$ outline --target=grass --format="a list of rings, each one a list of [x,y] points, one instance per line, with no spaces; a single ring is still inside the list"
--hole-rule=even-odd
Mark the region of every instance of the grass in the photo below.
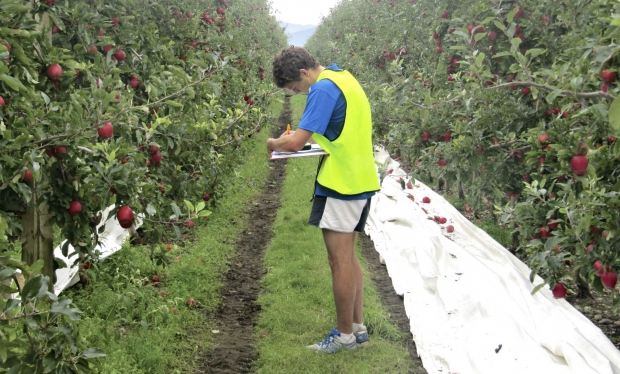
[[[171,264],[165,268],[157,267],[149,260],[147,248],[126,246],[109,259],[100,263],[98,271],[89,271],[92,280],[86,288],[74,287],[62,295],[73,299],[78,308],[84,312],[79,327],[81,335],[88,346],[102,348],[107,355],[102,361],[102,373],[119,374],[159,373],[164,374],[193,372],[200,361],[196,356],[209,348],[213,322],[206,318],[205,311],[212,311],[218,303],[218,292],[221,286],[221,274],[228,267],[227,258],[235,250],[235,241],[247,220],[246,208],[258,193],[268,175],[269,162],[265,153],[265,142],[270,129],[265,129],[244,145],[247,152],[246,163],[238,168],[239,176],[216,207],[208,220],[196,220],[194,240],[174,247],[168,254]],[[281,101],[275,100],[270,110],[273,117],[277,116],[282,110]],[[158,287],[150,281],[153,275],[159,275],[161,283]],[[187,306],[186,299],[195,298],[196,306],[192,307]]]
[[[388,313],[382,304],[365,270],[365,322],[371,335],[371,348],[332,355],[319,355],[306,349],[305,346],[322,340],[332,327],[336,326],[336,316],[331,287],[331,275],[321,231],[306,224],[311,205],[310,201],[318,158],[313,158],[289,159],[286,169],[286,180],[282,190],[282,204],[273,227],[275,236],[265,255],[265,266],[269,270],[263,281],[263,291],[259,299],[263,309],[256,334],[265,336],[258,340],[259,357],[257,368],[257,373],[377,373],[381,372],[398,373],[409,373],[413,364],[408,352],[402,344],[404,336],[389,320]],[[293,96],[291,102],[293,109],[293,122],[297,124],[305,103],[305,96]],[[366,265],[356,248],[362,267],[366,270]]]

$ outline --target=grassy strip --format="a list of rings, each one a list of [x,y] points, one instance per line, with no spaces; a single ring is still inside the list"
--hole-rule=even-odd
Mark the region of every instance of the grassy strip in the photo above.
[[[91,272],[91,281],[86,288],[75,287],[65,293],[84,312],[79,328],[88,345],[102,348],[108,356],[102,360],[102,373],[159,373],[164,374],[193,372],[199,364],[196,355],[208,348],[213,324],[205,315],[217,305],[222,273],[227,267],[227,258],[235,248],[235,241],[247,220],[246,211],[253,198],[258,194],[268,175],[268,160],[265,149],[265,141],[268,136],[269,129],[264,129],[238,151],[247,152],[246,163],[238,168],[239,176],[213,210],[213,214],[208,220],[197,219],[193,240],[174,246],[168,254],[171,264],[165,268],[157,267],[149,260],[147,248],[127,246],[107,260],[99,264],[99,271]],[[274,118],[282,109],[282,100],[275,100],[269,111]],[[152,275],[158,275],[160,279],[159,285],[152,282]],[[195,299],[195,306],[187,306],[188,297]]]
[[[263,310],[257,331],[263,338],[259,340],[259,360],[257,364],[257,373],[377,373],[381,372],[398,373],[408,373],[413,364],[407,351],[399,341],[403,342],[403,334],[389,321],[387,311],[382,305],[369,277],[365,274],[365,322],[371,334],[371,347],[352,353],[341,353],[334,355],[317,355],[304,347],[322,340],[332,327],[336,325],[336,316],[331,287],[331,276],[325,248],[320,230],[306,224],[311,205],[310,201],[318,158],[301,158],[288,160],[286,181],[282,191],[282,203],[274,227],[275,237],[265,255],[265,263],[268,273],[264,279],[264,290],[259,300]],[[293,96],[291,103],[294,111],[293,123],[297,123],[304,104],[304,96]],[[362,268],[367,267],[362,260]]]

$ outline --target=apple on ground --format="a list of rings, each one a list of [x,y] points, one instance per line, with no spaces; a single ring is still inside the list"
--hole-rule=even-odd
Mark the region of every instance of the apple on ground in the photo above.
[[[430,198],[425,196],[424,198],[423,196],[422,202],[425,203],[429,203],[431,202]]]

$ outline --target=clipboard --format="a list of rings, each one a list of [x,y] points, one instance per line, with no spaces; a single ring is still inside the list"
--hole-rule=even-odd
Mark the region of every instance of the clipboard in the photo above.
[[[316,156],[325,155],[330,155],[325,151],[317,144],[310,144],[310,149],[305,150],[301,150],[297,152],[281,152],[273,151],[270,156],[270,160],[282,159],[302,157]]]

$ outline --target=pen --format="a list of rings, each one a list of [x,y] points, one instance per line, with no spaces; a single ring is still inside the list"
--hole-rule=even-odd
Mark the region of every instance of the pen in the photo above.
[[[290,135],[290,128],[291,130],[290,124],[287,124],[286,135]]]

